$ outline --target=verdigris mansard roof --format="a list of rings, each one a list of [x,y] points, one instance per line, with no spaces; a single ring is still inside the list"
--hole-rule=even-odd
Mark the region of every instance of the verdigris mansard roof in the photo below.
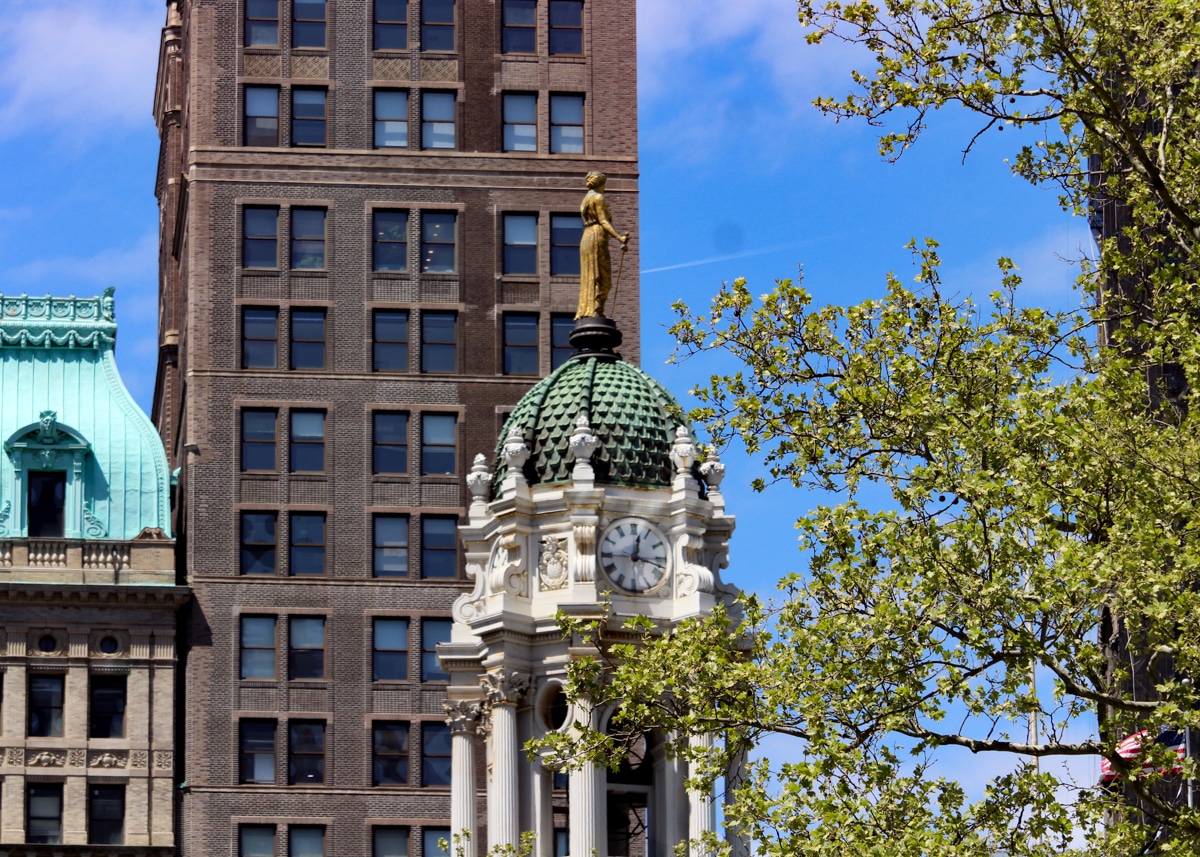
[[[0,436],[6,453],[0,457],[0,528],[11,537],[23,535],[10,529],[20,516],[15,514],[21,484],[13,460],[25,467],[58,470],[79,466],[83,484],[84,520],[79,537],[131,541],[147,528],[158,528],[170,537],[169,468],[160,438],[146,414],[138,407],[122,381],[113,356],[117,329],[112,288],[95,298],[0,295]]]
[[[581,355],[567,361],[523,396],[506,422],[497,442],[493,494],[504,479],[507,467],[502,448],[513,427],[519,427],[531,452],[524,474],[530,485],[546,485],[570,482],[574,462],[569,452],[569,441],[581,413],[589,419],[591,433],[601,442],[591,461],[596,483],[645,488],[670,487],[674,471],[670,456],[677,426],[685,423],[680,405],[658,381],[629,363],[603,355]]]

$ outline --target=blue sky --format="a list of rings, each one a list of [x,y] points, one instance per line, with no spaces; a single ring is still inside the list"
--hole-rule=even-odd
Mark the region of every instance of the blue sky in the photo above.
[[[803,267],[807,285],[820,302],[849,302],[881,293],[887,271],[911,277],[911,260],[903,245],[911,238],[936,237],[942,244],[945,280],[951,291],[983,293],[996,285],[995,258],[1010,255],[1028,279],[1027,302],[1073,306],[1072,269],[1059,259],[1091,251],[1086,225],[1059,212],[1053,191],[1032,188],[1010,174],[1003,160],[1017,149],[1016,131],[990,132],[963,165],[960,151],[977,127],[953,109],[934,117],[934,129],[894,166],[876,156],[873,131],[861,123],[835,124],[809,105],[816,93],[841,94],[858,57],[845,47],[805,45],[791,0],[639,0],[643,365],[688,405],[687,391],[712,367],[696,361],[669,367],[671,302],[681,298],[700,308],[724,281],[743,275],[757,292]],[[153,389],[156,339],[156,209],[153,193],[157,148],[151,105],[163,0],[2,0],[0,26],[0,291],[90,295],[114,284],[121,327],[118,357],[127,385],[146,409]],[[792,522],[818,499],[781,487],[756,496],[745,487],[760,472],[753,462],[731,454],[724,486],[729,509],[739,520],[727,577],[746,588],[768,593],[782,574],[801,567]]]

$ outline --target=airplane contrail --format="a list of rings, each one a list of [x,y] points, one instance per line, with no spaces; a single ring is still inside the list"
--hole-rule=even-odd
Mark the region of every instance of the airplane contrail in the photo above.
[[[641,270],[642,275],[650,274],[698,266],[766,254],[783,250],[795,248],[809,244],[818,239],[811,239],[807,241],[784,244],[744,251],[736,253],[712,257],[676,264]]]

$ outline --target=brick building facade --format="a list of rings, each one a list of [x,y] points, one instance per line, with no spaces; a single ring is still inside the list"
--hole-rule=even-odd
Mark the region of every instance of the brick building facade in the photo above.
[[[182,624],[180,854],[432,855],[449,829],[449,734],[443,711],[446,683],[432,648],[448,634],[452,602],[468,585],[455,531],[470,502],[462,482],[474,454],[492,452],[504,418],[533,381],[563,359],[578,292],[578,213],[587,171],[606,172],[614,225],[637,234],[636,59],[634,4],[617,0],[180,0],[168,3],[154,106],[162,142],[157,184],[161,212],[160,357],[153,415],[179,479],[175,508],[178,563],[195,595]],[[626,333],[625,359],[638,360],[638,262],[635,236],[611,312]]]

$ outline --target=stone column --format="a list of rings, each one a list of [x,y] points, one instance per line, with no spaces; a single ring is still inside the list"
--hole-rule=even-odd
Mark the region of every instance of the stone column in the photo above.
[[[595,764],[589,761],[569,771],[569,857],[593,857],[593,852],[599,857],[603,857],[607,852],[607,835],[602,840],[597,836],[601,828],[598,823],[601,807],[601,792],[598,784],[599,774]],[[588,700],[580,699],[575,704],[577,711],[589,711],[590,725],[594,725],[594,713],[590,712]]]
[[[748,775],[748,748],[741,744],[731,755],[729,767],[726,773],[725,804],[730,804],[734,798],[734,792],[744,784]],[[726,814],[725,831],[725,838],[730,850],[730,857],[750,857],[749,838],[745,831],[730,824]]]
[[[704,791],[689,790],[689,824],[688,837],[693,842],[689,846],[690,857],[707,857],[708,849],[695,845],[695,841],[699,840],[706,834],[716,832],[716,819],[715,804],[711,789]],[[711,734],[689,736],[689,745],[692,750],[712,749],[713,745],[713,738]],[[694,774],[695,766],[691,769]]]
[[[521,751],[517,726],[517,704],[529,683],[527,679],[511,669],[485,675],[482,682],[491,708],[492,770],[488,785],[488,805],[489,849],[499,846],[518,847],[520,836],[519,809],[519,777],[518,768]]]
[[[480,702],[468,700],[445,701],[446,720],[451,729],[452,739],[451,828],[452,854],[460,854],[464,857],[475,857],[477,833],[476,795],[475,746],[476,723],[481,710]]]

